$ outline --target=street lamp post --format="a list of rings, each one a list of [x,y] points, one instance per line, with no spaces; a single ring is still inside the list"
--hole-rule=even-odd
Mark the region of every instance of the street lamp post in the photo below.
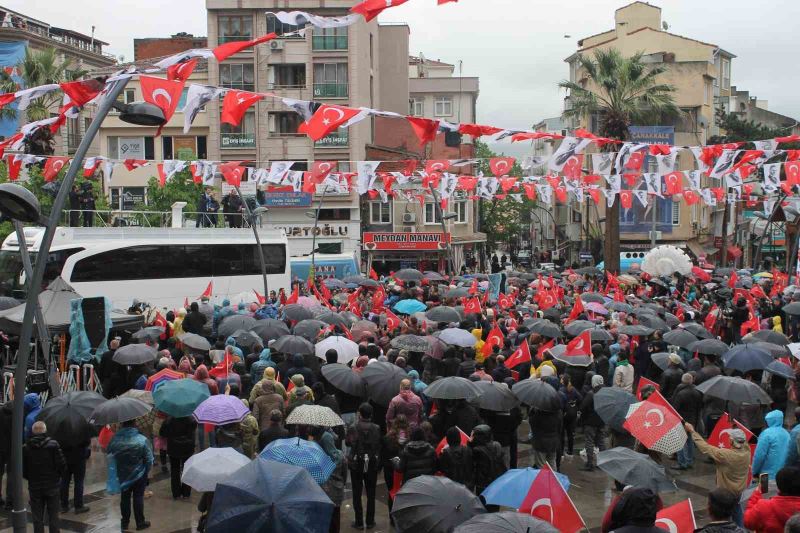
[[[269,293],[265,258],[259,234],[255,222],[256,217],[247,202],[241,194],[239,186],[235,184],[234,188],[244,205],[248,218],[248,220],[253,232],[258,250],[261,271],[264,289],[264,297],[268,299]],[[258,208],[258,210],[264,209],[266,208]]]
[[[752,265],[754,269],[758,267],[762,253],[764,240],[782,203],[786,198],[786,194],[782,194],[775,203],[771,212],[769,213],[756,213],[755,215],[759,218],[766,220],[766,225],[760,237],[756,253],[754,257]]]
[[[311,263],[310,277],[314,280],[316,280],[316,267],[315,258],[317,249],[316,244],[316,239],[320,214],[328,188],[326,184],[323,189],[321,197],[316,210],[313,212],[306,212],[305,215],[309,218],[314,218],[314,224],[312,232],[312,240]]]
[[[441,207],[441,201],[437,195],[432,183],[430,185],[430,190],[434,200],[435,209],[439,216],[442,229],[442,238],[445,239],[446,249],[445,275],[449,272],[454,272],[455,266],[453,263],[451,243],[449,239],[447,239],[447,232],[446,221],[457,217],[457,213],[444,213]]]

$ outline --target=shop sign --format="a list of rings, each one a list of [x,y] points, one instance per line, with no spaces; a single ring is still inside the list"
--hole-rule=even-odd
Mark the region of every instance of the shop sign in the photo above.
[[[338,225],[320,224],[316,228],[312,225],[308,226],[286,225],[275,225],[275,228],[284,231],[287,237],[313,237],[316,233],[316,236],[329,237],[348,237],[349,229],[347,225]]]
[[[309,207],[312,202],[312,197],[311,193],[287,191],[289,192],[273,192],[267,191],[264,196],[264,201],[263,205],[267,207]]]
[[[450,233],[387,233],[365,232],[362,239],[364,248],[369,251],[380,250],[445,250],[451,238]]]

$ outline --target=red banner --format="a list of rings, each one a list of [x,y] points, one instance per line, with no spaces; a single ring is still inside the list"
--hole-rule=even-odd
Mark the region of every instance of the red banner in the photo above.
[[[364,232],[362,240],[364,248],[369,251],[382,250],[445,250],[451,237],[450,233],[386,233]]]

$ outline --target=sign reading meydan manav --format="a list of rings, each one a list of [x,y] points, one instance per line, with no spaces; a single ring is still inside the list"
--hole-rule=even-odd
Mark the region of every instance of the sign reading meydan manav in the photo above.
[[[363,235],[363,245],[366,250],[442,250],[446,249],[451,237],[449,233],[388,233],[366,232]]]

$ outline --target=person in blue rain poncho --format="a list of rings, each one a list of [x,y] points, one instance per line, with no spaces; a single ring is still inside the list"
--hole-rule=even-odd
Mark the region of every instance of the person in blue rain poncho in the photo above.
[[[131,512],[131,499],[133,502],[133,510],[137,530],[147,529],[150,525],[146,520],[144,514],[144,494],[148,479],[148,472],[154,461],[153,454],[148,440],[136,429],[134,421],[126,421],[110,441],[107,451],[109,457],[108,464],[108,472],[107,491],[112,494],[121,493],[120,508],[122,530],[126,530],[130,522]]]
[[[262,379],[264,370],[267,368],[277,368],[276,363],[271,358],[271,350],[268,348],[264,348],[261,352],[258,360],[253,363],[250,370],[251,374],[252,382],[255,383]]]
[[[42,408],[39,395],[35,393],[29,393],[25,395],[23,402],[25,416],[24,425],[24,431],[23,436],[26,441],[31,435],[32,427],[36,420],[38,415]]]
[[[764,415],[768,427],[759,434],[757,446],[753,458],[752,467],[753,479],[757,479],[760,474],[767,473],[770,479],[774,479],[778,472],[784,465],[790,444],[789,432],[783,428],[784,414],[780,411],[774,410]]]

